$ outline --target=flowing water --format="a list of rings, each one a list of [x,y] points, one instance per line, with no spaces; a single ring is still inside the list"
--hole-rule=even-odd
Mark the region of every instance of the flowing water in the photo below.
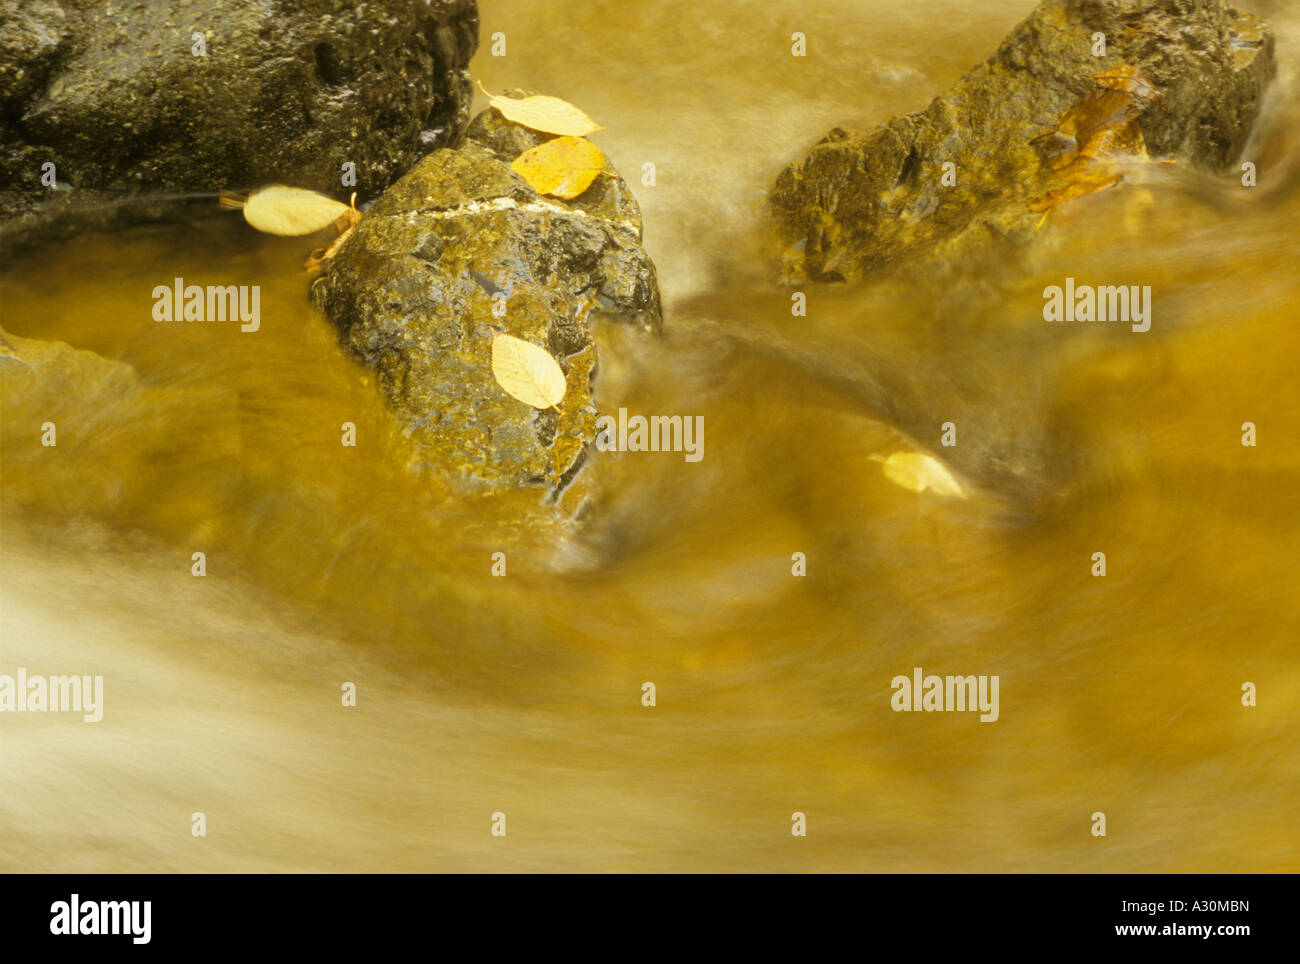
[[[307,300],[300,240],[257,238],[232,220],[80,237],[5,267],[4,326],[19,337],[64,341],[131,367],[118,376],[10,393],[4,414],[0,672],[103,674],[104,720],[91,726],[60,713],[7,715],[0,730],[0,869],[67,871],[528,870],[1234,871],[1300,869],[1300,664],[1298,327],[1293,245],[1297,218],[1297,5],[1255,0],[1277,33],[1280,75],[1248,153],[1260,166],[1259,188],[1179,170],[1094,197],[1053,222],[1027,265],[933,285],[809,288],[809,318],[798,320],[756,256],[761,201],[777,172],[833,125],[868,126],[924,105],[991,50],[1033,7],[1031,0],[604,2],[564,5],[484,0],[481,50],[471,68],[490,90],[520,86],[566,97],[608,126],[596,138],[631,183],[653,161],[658,184],[636,189],[666,302],[666,338],[650,347],[603,332],[600,409],[704,416],[704,460],[672,453],[599,455],[609,492],[585,537],[546,552],[511,553],[506,578],[494,577],[482,521],[437,505],[386,447],[382,400]],[[1056,329],[1041,322],[1042,288],[1069,275],[1153,286],[1152,331]],[[261,330],[153,323],[151,290],[178,275],[192,282],[262,285]],[[891,711],[891,678],[924,672],[1000,676],[1000,717]],[[951,500],[894,486],[871,456],[920,445],[937,452],[938,424],[951,419],[962,433],[948,458],[971,497]],[[339,446],[341,422],[354,421],[362,446]],[[793,31],[809,36],[809,57],[789,56]],[[58,446],[39,446],[42,422],[58,424]],[[341,682],[357,683],[358,706],[340,706]],[[790,835],[793,812],[807,814],[807,837]],[[1242,707],[1243,682],[1258,686],[1258,707]],[[1240,444],[1244,421],[1257,424],[1258,446]],[[1108,836],[1089,833],[1094,811],[1106,813]],[[207,837],[190,834],[193,812],[206,813]],[[490,56],[495,31],[507,34],[507,56]],[[202,550],[208,575],[191,576],[191,553]],[[507,814],[508,836],[489,833],[496,811]],[[1107,553],[1107,576],[1091,575],[1095,551]],[[657,706],[641,705],[643,682],[657,685]],[[792,554],[806,554],[807,576],[792,576]]]

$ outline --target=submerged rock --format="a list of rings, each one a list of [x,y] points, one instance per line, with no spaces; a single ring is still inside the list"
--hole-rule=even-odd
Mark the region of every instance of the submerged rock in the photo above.
[[[586,192],[569,203],[538,195],[509,165],[517,155],[549,137],[517,126],[490,109],[475,120],[461,145],[425,156],[369,209],[355,232],[313,286],[313,299],[340,329],[342,344],[373,371],[414,451],[412,466],[467,492],[532,491],[548,517],[565,520],[577,517],[591,488],[583,471],[596,433],[592,383],[598,362],[590,324],[596,314],[654,335],[662,329],[661,309],[654,265],[641,247],[641,213],[624,182],[609,164]],[[534,409],[505,393],[492,375],[491,342],[497,329],[546,349],[566,372],[567,392],[559,411]]]
[[[124,363],[107,359],[92,352],[75,348],[65,343],[24,338],[0,329],[0,383],[4,388],[3,396],[10,403],[6,408],[11,412],[21,407],[25,410],[40,410],[39,398],[47,404],[57,401],[59,408],[75,408],[82,400],[102,394],[120,394],[133,386],[136,378],[134,370]],[[23,405],[16,404],[20,393]]]
[[[330,193],[339,192],[344,162],[355,163],[357,190],[364,197],[382,190],[426,151],[451,143],[465,127],[472,93],[466,67],[477,45],[478,18],[475,0],[401,0],[364,4],[322,0],[252,4],[236,0],[151,0],[147,3],[103,3],[98,0],[0,0],[0,206],[16,218],[5,228],[8,235],[94,204],[104,209],[134,190],[216,191],[281,180]],[[41,182],[46,162],[53,164],[54,186]]]
[[[1264,24],[1215,0],[1191,4],[1183,0],[1046,0],[1006,38],[991,59],[970,71],[924,111],[897,118],[869,132],[834,129],[804,158],[781,172],[769,201],[780,240],[785,280],[854,281],[890,263],[915,256],[949,259],[1030,237],[1052,206],[1120,181],[1125,161],[1164,158],[1213,170],[1225,169],[1239,156],[1258,110],[1261,93],[1275,69],[1272,34]],[[1105,34],[1105,55],[1097,56],[1098,34]]]
[[[139,379],[131,366],[61,342],[23,338],[0,329],[0,446],[0,487],[6,507],[49,505],[49,492],[61,493],[58,509],[74,518],[89,507],[113,505],[120,498],[129,472],[122,463],[129,455],[122,427],[147,412]]]

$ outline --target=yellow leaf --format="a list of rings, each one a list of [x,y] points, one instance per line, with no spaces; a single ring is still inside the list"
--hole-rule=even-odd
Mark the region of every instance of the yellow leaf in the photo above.
[[[596,123],[578,108],[558,98],[542,95],[535,95],[520,99],[490,94],[480,85],[492,105],[509,120],[534,130],[561,135],[580,137],[604,128]]]
[[[1049,191],[1030,200],[1029,210],[1048,212],[1054,207],[1069,200],[1104,189],[1122,180],[1123,174],[1115,170],[1115,165],[1122,162],[1149,160],[1139,121],[1143,102],[1159,101],[1161,97],[1153,82],[1138,67],[1118,66],[1096,75],[1097,87],[1063,114],[1056,129],[1032,139],[1040,148],[1051,172]],[[1037,227],[1047,219],[1046,212]]]
[[[567,387],[563,370],[546,350],[509,335],[497,333],[492,341],[492,368],[494,376],[502,388],[513,397],[535,408],[544,409],[557,407],[564,397]]]
[[[898,485],[918,493],[929,489],[941,495],[965,498],[965,494],[957,481],[940,461],[927,454],[910,452],[896,452],[887,458],[877,455],[871,455],[872,460],[882,462],[884,475]]]
[[[352,210],[345,204],[313,191],[281,185],[269,185],[253,193],[243,204],[244,216],[248,223],[257,230],[277,235],[296,236],[311,234],[328,226]]]
[[[523,153],[510,166],[518,173],[540,194],[552,195],[565,200],[575,198],[584,192],[604,168],[606,158],[597,146],[582,138],[569,136],[563,136],[543,143]]]

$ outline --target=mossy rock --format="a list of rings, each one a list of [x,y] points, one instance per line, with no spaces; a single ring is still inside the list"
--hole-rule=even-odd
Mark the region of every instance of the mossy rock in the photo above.
[[[313,299],[339,328],[343,345],[375,373],[401,431],[410,442],[412,470],[428,473],[464,494],[523,493],[536,520],[579,520],[593,490],[590,470],[597,417],[591,392],[599,363],[591,325],[597,315],[654,336],[663,328],[655,266],[641,246],[641,217],[627,186],[611,165],[580,198],[567,202],[539,195],[510,166],[510,161],[539,140],[490,109],[474,121],[462,145],[425,156],[368,210],[357,229],[313,286]],[[568,389],[560,410],[537,410],[505,393],[491,370],[491,342],[499,330],[546,349],[565,371]]]

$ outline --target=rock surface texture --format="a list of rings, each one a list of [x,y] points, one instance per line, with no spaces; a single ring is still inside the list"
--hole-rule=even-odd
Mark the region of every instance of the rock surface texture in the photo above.
[[[9,231],[22,228],[39,204],[43,215],[93,203],[106,205],[135,190],[217,191],[279,181],[338,194],[345,161],[356,164],[356,188],[364,199],[384,189],[423,153],[453,142],[465,128],[472,93],[467,66],[477,44],[478,16],[475,0],[398,0],[361,4],[336,0],[277,0],[256,4],[233,0],[0,0],[0,203],[11,215]],[[53,163],[56,188],[41,182],[45,163]]]
[[[590,322],[596,314],[655,335],[662,327],[655,267],[641,247],[641,213],[624,182],[609,165],[585,193],[568,203],[539,195],[509,166],[514,157],[550,137],[513,124],[491,109],[476,117],[461,145],[425,156],[377,201],[313,288],[313,299],[340,329],[343,346],[374,372],[413,450],[413,467],[448,482],[462,492],[520,491],[555,519],[578,517],[590,490],[583,468],[590,456],[596,417],[591,388],[598,360]],[[567,392],[559,411],[535,409],[506,394],[493,377],[491,344],[499,330],[546,349],[566,372]]]
[[[945,257],[1030,238],[1050,207],[1122,180],[1122,162],[1164,159],[1221,171],[1238,159],[1259,107],[1261,94],[1275,70],[1273,37],[1266,25],[1215,0],[1046,0],[1007,37],[990,60],[974,68],[921,112],[898,117],[870,132],[834,129],[804,157],[781,172],[769,201],[781,243],[785,280],[854,281],[894,262],[917,255]],[[1105,55],[1098,55],[1098,34],[1104,35]],[[950,163],[950,184],[944,184],[945,163]]]

